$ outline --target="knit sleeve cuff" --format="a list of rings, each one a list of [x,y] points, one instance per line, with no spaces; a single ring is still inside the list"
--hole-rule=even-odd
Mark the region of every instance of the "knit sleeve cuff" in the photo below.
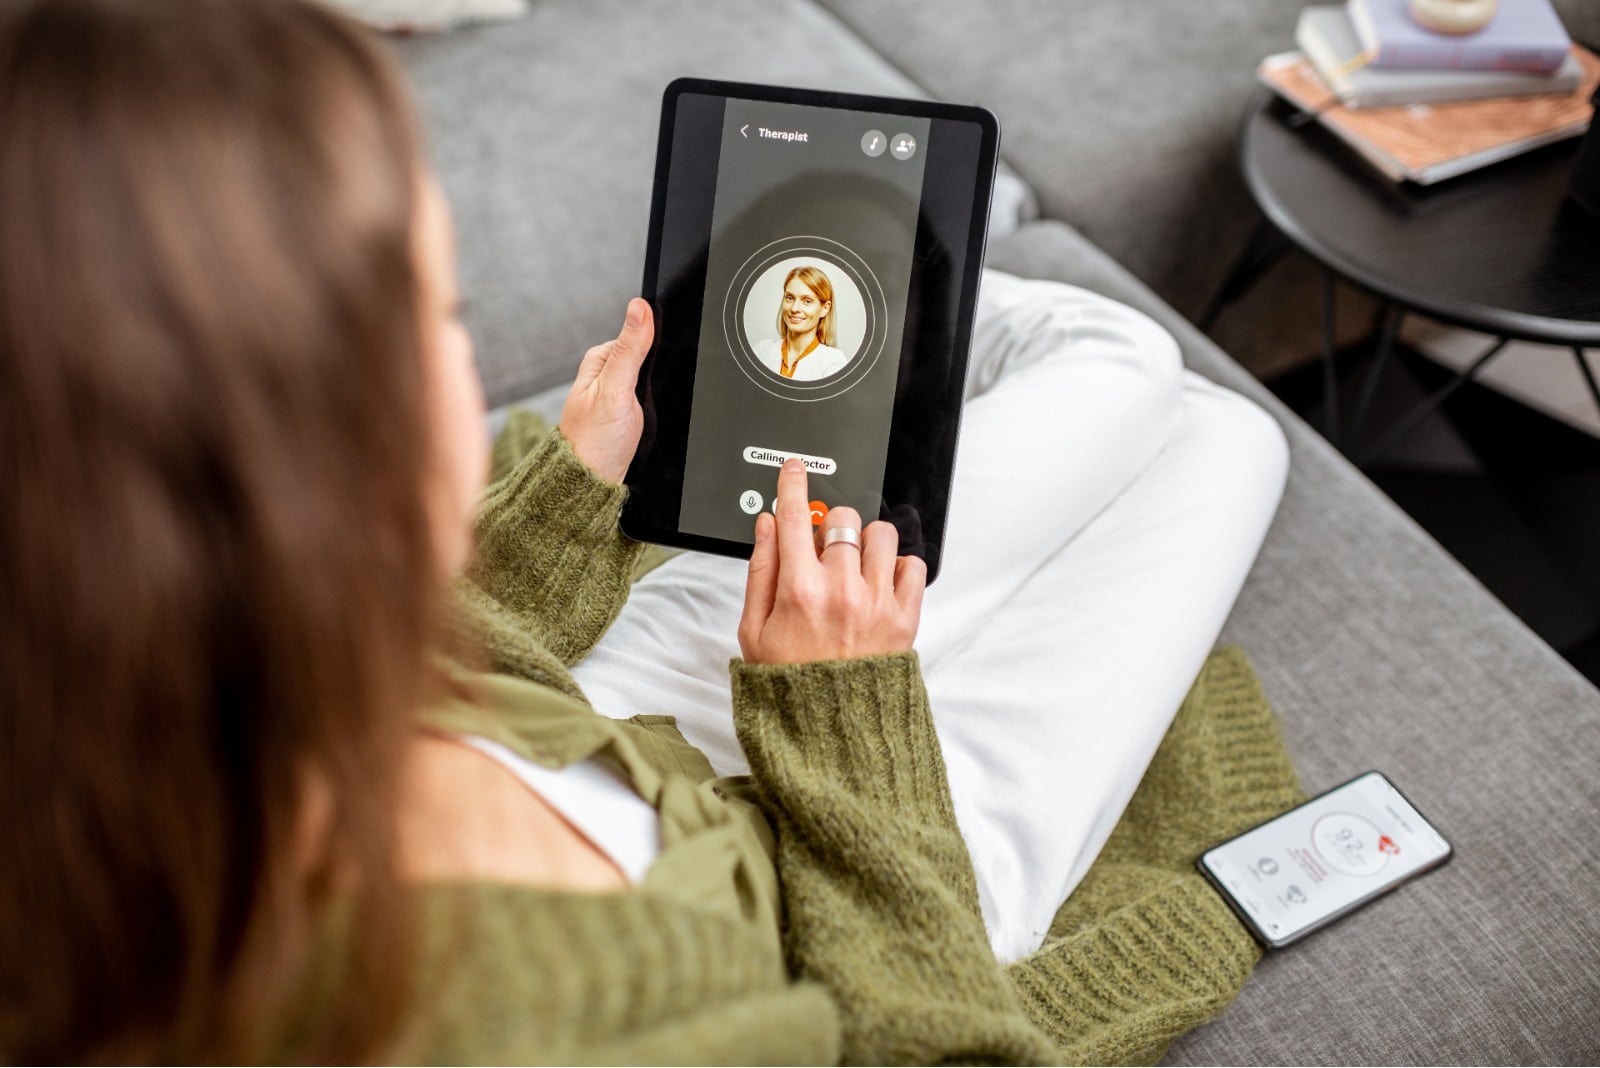
[[[546,433],[504,480],[495,485],[484,501],[478,519],[481,534],[500,534],[511,511],[513,520],[538,515],[543,530],[536,536],[542,540],[558,532],[563,536],[580,536],[592,541],[609,540],[617,531],[617,521],[628,491],[624,485],[603,479],[579,459],[559,428]]]
[[[898,804],[932,803],[942,810],[948,808],[948,784],[931,717],[917,653],[909,652],[789,665],[754,664],[735,659],[731,664],[735,728],[754,770],[757,764],[799,767],[857,795]]]
[[[1156,1064],[1163,1058],[1167,1044],[1184,1032],[1219,1015],[1243,987],[1262,951],[1220,897],[1199,875],[1169,874],[1167,883],[1123,905],[1080,932],[1050,942],[1008,969],[1030,1020],[1060,1044],[1061,1064]]]
[[[551,638],[552,650],[566,659],[580,654],[596,641],[628,596],[632,569],[644,547],[622,536],[618,523],[627,487],[598,477],[577,457],[558,429],[545,436],[506,478],[491,487],[476,519],[476,554],[466,577],[513,613],[537,615],[541,627]]]

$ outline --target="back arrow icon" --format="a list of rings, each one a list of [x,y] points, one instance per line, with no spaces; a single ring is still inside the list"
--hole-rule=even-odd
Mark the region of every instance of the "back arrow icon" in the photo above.
[[[748,128],[748,124],[741,127],[741,135],[747,138],[748,136],[747,132]]]

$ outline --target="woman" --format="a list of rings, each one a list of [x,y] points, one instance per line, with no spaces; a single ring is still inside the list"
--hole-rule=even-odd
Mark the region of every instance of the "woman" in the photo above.
[[[915,653],[923,574],[881,522],[862,529],[861,545],[814,549],[802,469],[781,472],[777,515],[758,520],[733,671],[733,719],[753,776],[722,780],[661,716],[597,717],[569,673],[621,610],[640,548],[619,536],[620,480],[641,432],[633,385],[651,336],[650,308],[634,300],[618,338],[587,353],[559,423],[480,498],[487,459],[470,343],[460,323],[447,208],[420,155],[410,111],[389,62],[357,28],[301,0],[29,0],[0,10],[0,604],[0,790],[0,1052],[7,1060],[366,1059],[806,1062],[1147,1057],[1231,998],[1256,956],[1253,944],[1176,848],[1279,805],[1293,785],[1265,717],[1233,712],[1230,736],[1251,742],[1253,790],[1205,796],[1234,766],[1178,740],[1152,811],[1182,813],[1183,835],[1118,831],[1036,955],[1003,969],[989,949]],[[1241,665],[1219,662],[1189,708],[1206,713],[1205,688],[1244,685]],[[1158,981],[1119,993],[1109,1014],[1105,998],[1130,973]],[[585,833],[577,827],[598,804],[610,815]]]
[[[808,264],[794,267],[785,276],[776,320],[778,336],[757,342],[756,354],[765,365],[783,377],[803,381],[811,381],[829,377],[848,364],[849,357],[837,347],[837,333],[834,313],[834,290],[829,278],[820,268]]]

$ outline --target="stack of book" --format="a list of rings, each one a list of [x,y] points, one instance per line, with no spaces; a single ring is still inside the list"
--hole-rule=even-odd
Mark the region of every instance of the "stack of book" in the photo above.
[[[1295,35],[1300,51],[1267,57],[1257,73],[1263,82],[1322,123],[1391,179],[1430,184],[1585,131],[1592,112],[1589,100],[1600,80],[1600,58],[1570,39],[1548,0],[1502,0],[1490,23],[1473,34],[1449,35],[1430,30],[1411,17],[1408,0],[1349,0],[1344,4],[1304,8]]]

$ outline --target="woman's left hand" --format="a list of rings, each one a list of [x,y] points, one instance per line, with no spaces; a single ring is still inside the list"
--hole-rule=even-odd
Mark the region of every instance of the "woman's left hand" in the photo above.
[[[628,305],[625,322],[617,338],[587,350],[561,412],[559,428],[580,460],[602,479],[621,483],[637,448],[643,426],[643,414],[635,393],[640,367],[653,342],[653,316],[648,302],[636,297]]]

